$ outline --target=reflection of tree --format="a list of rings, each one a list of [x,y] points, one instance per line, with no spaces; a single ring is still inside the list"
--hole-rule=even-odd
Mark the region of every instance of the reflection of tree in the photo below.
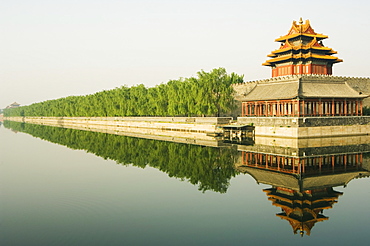
[[[158,169],[166,173],[171,177],[175,177],[190,182],[191,184],[198,185],[201,191],[211,190],[222,193],[226,192],[228,187],[230,178],[235,176],[234,162],[236,155],[236,150],[227,148],[215,148],[153,140],[144,139],[101,133],[62,128],[5,121],[4,126],[11,129],[27,133],[35,137],[66,146],[72,149],[82,149],[101,157],[107,159],[113,160],[122,165],[133,165],[144,169],[147,165]]]

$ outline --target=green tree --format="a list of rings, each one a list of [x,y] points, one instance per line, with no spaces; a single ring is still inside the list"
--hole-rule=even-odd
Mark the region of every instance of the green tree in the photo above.
[[[197,77],[183,78],[176,80],[171,80],[165,84],[161,84],[151,88],[147,88],[142,84],[130,87],[124,86],[110,90],[105,90],[90,95],[78,96],[71,96],[63,98],[36,103],[26,106],[4,110],[4,116],[51,116],[60,117],[64,116],[75,117],[102,117],[125,116],[219,116],[223,114],[231,113],[235,105],[232,84],[243,82],[243,77],[234,73],[227,74],[225,68],[217,68],[209,72],[201,71],[197,73]]]

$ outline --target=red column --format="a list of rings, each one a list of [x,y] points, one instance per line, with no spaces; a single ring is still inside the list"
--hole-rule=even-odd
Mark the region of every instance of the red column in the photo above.
[[[335,114],[335,106],[334,99],[333,98],[331,104],[332,102],[331,108],[332,106],[332,116],[336,115]]]
[[[284,102],[284,115],[289,115],[288,104],[288,102]]]
[[[263,116],[263,112],[264,114],[263,110],[264,112],[263,107],[263,102],[261,102],[259,103],[260,111],[260,116]]]
[[[293,106],[293,101],[290,101],[289,103],[290,115],[291,117],[294,113]]]
[[[297,107],[297,116],[299,117],[301,112],[300,109],[301,105],[301,101],[299,99],[297,102],[298,107],[297,105],[298,109]]]
[[[323,115],[325,115],[326,117],[327,111],[327,102],[324,101],[323,104],[323,109],[322,107],[323,111]]]
[[[258,164],[259,157],[258,154],[255,153],[253,154],[255,159],[255,163],[254,163],[256,167]]]
[[[257,102],[255,102],[254,108],[254,112],[255,116],[258,116],[258,111]]]
[[[333,171],[334,171],[335,161],[335,157],[334,154],[331,158],[332,170]]]

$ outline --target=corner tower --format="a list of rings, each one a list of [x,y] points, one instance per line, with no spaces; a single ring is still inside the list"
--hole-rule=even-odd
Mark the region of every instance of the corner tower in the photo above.
[[[343,60],[331,55],[338,53],[336,51],[323,45],[322,40],[329,37],[325,35],[316,33],[311,26],[309,20],[306,20],[304,24],[301,17],[298,25],[295,20],[287,35],[279,37],[275,41],[281,43],[280,48],[272,52],[267,56],[271,58],[261,65],[267,66],[271,66],[272,70],[272,77],[300,74],[313,74],[332,75],[332,67],[334,63],[342,62]]]

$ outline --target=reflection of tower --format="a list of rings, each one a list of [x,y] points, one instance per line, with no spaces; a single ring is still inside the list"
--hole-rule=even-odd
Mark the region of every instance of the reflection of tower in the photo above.
[[[302,237],[304,233],[310,235],[311,230],[315,223],[321,221],[328,220],[328,218],[322,214],[324,209],[332,208],[333,204],[337,202],[338,196],[343,194],[340,192],[335,191],[331,188],[328,188],[312,190],[306,190],[302,192],[280,187],[265,189],[263,190],[267,195],[272,204],[282,209],[282,213],[277,214],[277,216],[288,221],[292,227],[295,235],[299,231]]]
[[[258,143],[252,146],[245,146],[239,145],[240,157],[236,165],[237,170],[250,175],[259,183],[267,184],[273,187],[263,190],[266,194],[273,205],[281,208],[281,212],[275,215],[289,222],[295,234],[310,235],[312,229],[317,222],[328,220],[329,218],[323,214],[324,210],[332,208],[334,204],[338,202],[338,197],[344,193],[336,191],[332,187],[346,186],[351,180],[370,176],[368,155],[370,148],[368,138],[360,139],[341,139],[341,145],[333,144],[339,139],[326,139],[322,140],[312,139],[309,141],[301,140],[294,142],[266,139],[258,139],[260,143],[280,141],[281,145],[267,145]],[[351,145],[343,145],[348,141]],[[298,145],[306,146],[301,148],[297,147]]]

